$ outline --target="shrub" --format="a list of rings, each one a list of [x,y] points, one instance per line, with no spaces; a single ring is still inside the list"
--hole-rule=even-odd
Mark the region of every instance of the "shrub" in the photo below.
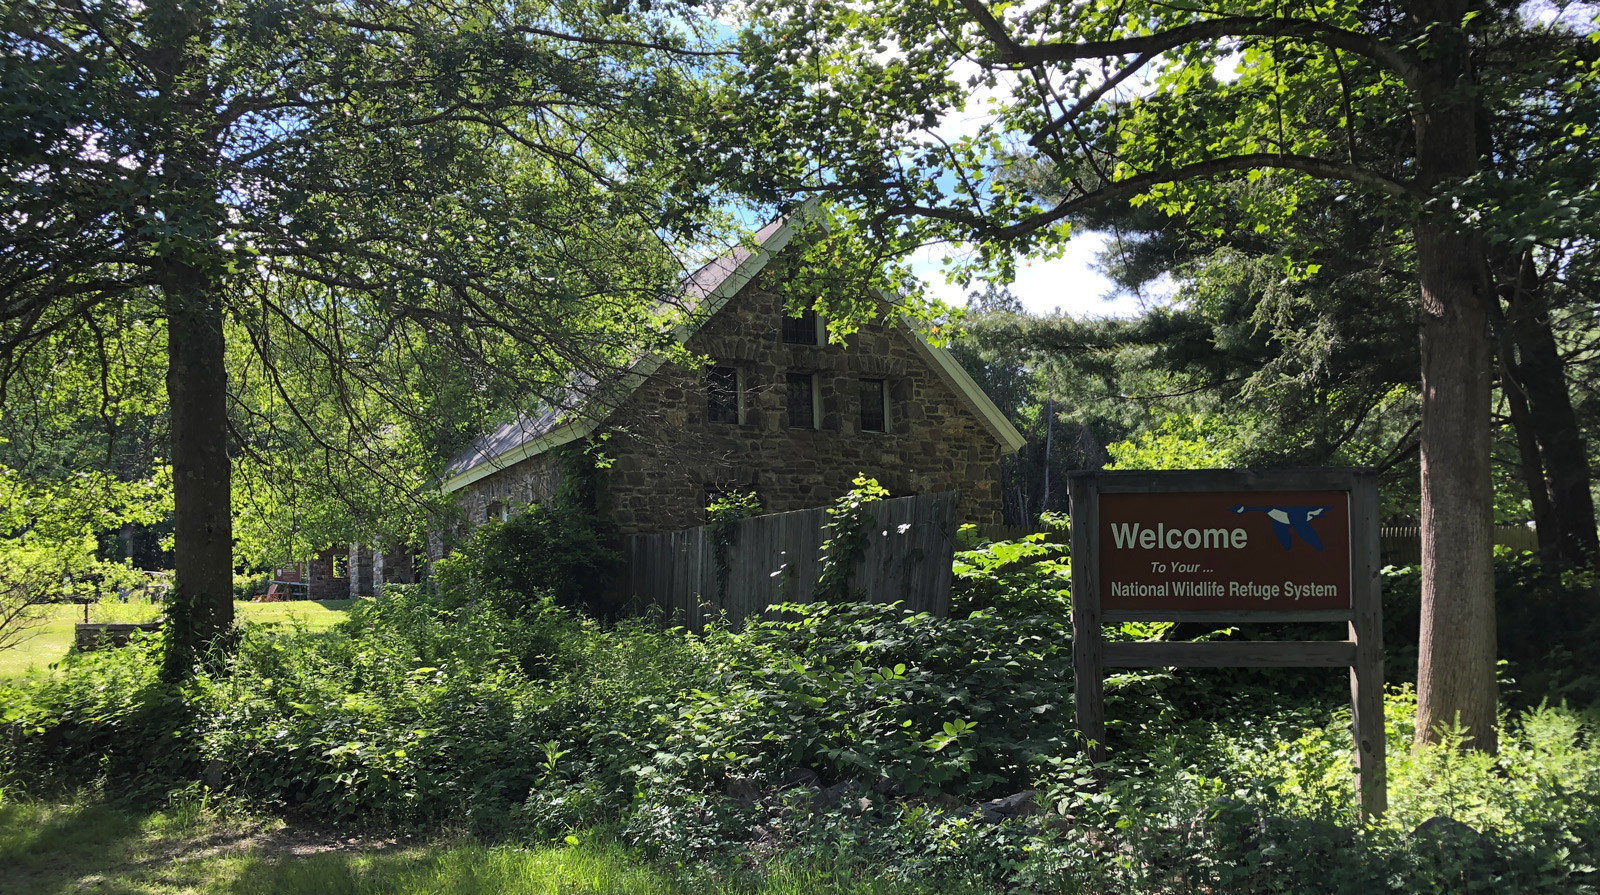
[[[592,513],[572,503],[559,500],[527,507],[504,523],[493,522],[480,526],[460,550],[435,565],[440,593],[454,605],[474,600],[488,603],[509,614],[536,610],[546,596],[565,609],[585,609],[593,613],[605,608],[603,600],[620,555],[606,545]]]
[[[827,783],[854,778],[870,784],[883,780],[911,792],[938,790],[971,795],[1024,784],[1037,757],[1069,748],[1070,649],[1063,620],[1037,617],[1006,619],[979,614],[967,619],[941,619],[888,606],[854,604],[782,606],[788,620],[754,623],[739,633],[713,630],[702,643],[706,656],[694,688],[650,702],[645,723],[607,730],[605,751],[629,755],[627,772],[636,793],[669,787],[718,788],[729,778],[754,777],[775,781],[792,768],[815,769]]]
[[[1038,836],[1028,843],[1030,860],[1009,880],[1075,891],[1149,891],[1391,893],[1493,891],[1548,894],[1593,891],[1595,859],[1600,855],[1600,746],[1577,715],[1547,708],[1516,717],[1504,730],[1499,757],[1463,752],[1449,744],[1413,749],[1414,694],[1402,687],[1387,700],[1390,810],[1375,826],[1356,827],[1351,782],[1349,716],[1337,713],[1331,723],[1298,712],[1222,725],[1191,725],[1144,757],[1116,756],[1106,786],[1085,790],[1083,768],[1069,763],[1045,783],[1051,803],[1076,820],[1067,836]]]
[[[60,664],[59,673],[34,679],[20,687],[0,688],[0,786],[14,786],[23,791],[49,791],[97,785],[136,790],[164,787],[166,781],[193,776],[200,759],[193,740],[185,735],[198,710],[194,692],[162,683],[157,674],[161,658],[161,639],[136,633],[126,648],[69,654]]]
[[[266,593],[271,580],[271,572],[258,572],[260,573],[238,574],[233,575],[233,598],[237,601],[248,601]]]
[[[1052,545],[987,544],[963,552],[969,591],[959,615],[941,619],[891,606],[850,603],[783,606],[778,619],[696,633],[635,619],[607,626],[541,598],[514,606],[400,586],[352,608],[349,620],[326,633],[248,625],[228,666],[176,689],[159,683],[157,641],[67,658],[55,677],[0,689],[0,786],[33,792],[98,785],[159,800],[215,773],[232,796],[253,806],[366,825],[467,828],[484,836],[563,837],[571,828],[605,825],[666,861],[750,854],[743,844],[834,867],[861,863],[887,878],[971,879],[1012,891],[1425,892],[1479,889],[1544,893],[1593,891],[1600,850],[1600,745],[1581,714],[1547,707],[1515,716],[1494,759],[1436,747],[1411,750],[1414,696],[1400,688],[1388,700],[1391,812],[1380,825],[1355,828],[1348,711],[1272,710],[1268,699],[1217,721],[1184,720],[1168,700],[1183,684],[1174,674],[1115,674],[1107,683],[1113,731],[1109,763],[1090,768],[1071,732],[1070,634],[1061,582],[1066,558]],[[1050,818],[998,825],[935,807],[1009,793],[1038,787]],[[803,768],[822,785],[854,782],[843,808],[779,784]],[[1118,636],[1159,636],[1160,630],[1129,628]]]
[[[1051,542],[1049,533],[1039,532],[1014,541],[982,542],[955,554],[950,602],[950,615],[959,617],[983,610],[992,610],[1012,615],[1052,614],[1065,618],[1070,616],[1071,571],[1068,545]],[[973,527],[963,526],[963,536],[971,538]]]

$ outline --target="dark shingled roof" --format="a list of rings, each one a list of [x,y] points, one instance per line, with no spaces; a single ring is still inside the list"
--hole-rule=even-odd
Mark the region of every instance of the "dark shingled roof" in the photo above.
[[[512,421],[502,424],[489,434],[480,437],[446,466],[443,475],[447,479],[467,472],[549,434],[583,408],[583,397],[592,394],[598,384],[592,377],[583,376],[583,382],[572,389],[574,406],[545,409],[536,416],[520,415]],[[691,310],[717,291],[756,251],[741,244],[705,264],[681,281],[681,293],[670,300]],[[754,244],[764,248],[788,219],[783,217],[768,224],[754,235]]]
[[[450,462],[444,470],[444,476],[450,477],[472,469],[522,445],[549,433],[564,415],[564,411],[549,409],[535,417],[520,415],[517,419],[500,425],[493,432],[475,439],[469,447]]]

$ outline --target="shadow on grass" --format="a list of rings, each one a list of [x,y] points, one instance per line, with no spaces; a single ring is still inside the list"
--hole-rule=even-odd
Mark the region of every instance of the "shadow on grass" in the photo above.
[[[257,865],[226,890],[231,895],[304,895],[317,892],[332,895],[621,895],[992,895],[992,890],[956,884],[908,883],[886,879],[864,867],[840,871],[811,866],[778,867],[765,874],[702,871],[681,876],[664,873],[643,864],[616,843],[583,844],[571,847],[491,847],[468,843],[383,854],[326,853],[303,858],[280,858]]]
[[[42,806],[10,801],[0,806],[0,891],[12,895],[66,891],[88,879],[110,874],[123,862],[130,843],[143,837],[146,820],[100,805],[70,806]],[[115,886],[102,891],[123,891]]]
[[[237,821],[176,809],[139,815],[101,805],[54,805],[11,802],[0,805],[0,893],[7,895],[51,895],[88,890],[104,893],[239,895],[666,895],[952,895],[985,892],[982,888],[888,881],[865,866],[830,869],[812,865],[779,866],[761,874],[704,870],[687,875],[651,868],[610,838],[589,839],[573,846],[488,846],[470,841],[441,841],[406,848],[388,840],[356,840],[325,830],[285,828],[273,821]]]

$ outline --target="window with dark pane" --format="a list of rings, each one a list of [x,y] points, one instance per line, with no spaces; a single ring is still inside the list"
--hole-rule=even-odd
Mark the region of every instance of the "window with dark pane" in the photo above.
[[[885,381],[880,379],[862,379],[860,385],[861,430],[865,431],[878,432],[887,432],[887,423]]]
[[[708,420],[715,423],[739,423],[739,403],[738,368],[718,366],[710,369],[707,374]]]
[[[813,375],[808,373],[788,373],[787,378],[787,425],[792,428],[815,428],[816,419]]]
[[[782,322],[782,334],[784,343],[807,345],[818,345],[817,332],[818,328],[816,311],[807,308],[799,317],[785,316]]]

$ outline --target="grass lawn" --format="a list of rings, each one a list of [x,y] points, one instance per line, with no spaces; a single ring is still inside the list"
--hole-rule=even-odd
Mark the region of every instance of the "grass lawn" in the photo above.
[[[44,623],[28,632],[27,639],[12,649],[0,651],[0,678],[19,677],[33,669],[37,671],[64,657],[74,640],[74,624],[84,621],[83,607],[78,605],[52,605],[46,608],[47,614]],[[297,622],[311,630],[326,629],[343,618],[352,600],[300,601],[269,603],[235,602],[237,619],[254,623],[280,623]],[[99,623],[152,621],[159,617],[161,606],[142,602],[121,603],[114,600],[105,600],[89,605],[89,621]]]
[[[600,836],[569,837],[567,844],[488,846],[455,838],[413,845],[409,840],[350,836],[331,830],[294,829],[276,820],[231,818],[213,813],[195,799],[179,799],[164,812],[133,813],[98,804],[49,804],[0,801],[0,891],[9,895],[38,895],[82,891],[160,895],[235,893],[239,895],[353,895],[372,892],[387,895],[491,895],[826,895],[960,895],[965,889],[896,883],[882,879],[865,866],[852,869],[780,868],[759,879],[744,874],[683,879],[666,875],[642,863],[615,842]]]

